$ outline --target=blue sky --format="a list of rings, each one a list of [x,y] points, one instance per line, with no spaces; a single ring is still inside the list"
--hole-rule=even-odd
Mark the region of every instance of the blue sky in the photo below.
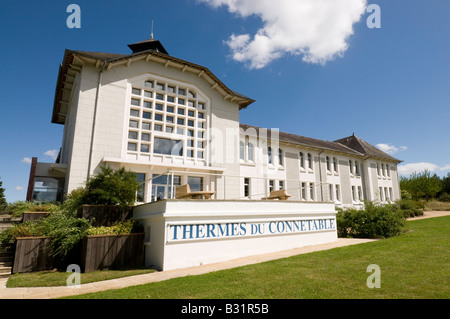
[[[318,63],[312,58],[314,47],[302,46],[301,41],[313,31],[310,27],[302,30],[302,24],[314,25],[315,14],[295,22],[296,11],[306,0],[287,1],[275,10],[261,0],[261,7],[256,7],[253,0],[177,0],[169,1],[131,0],[127,1],[81,0],[62,1],[44,0],[39,1],[3,0],[0,4],[1,71],[0,100],[0,179],[6,189],[6,199],[10,202],[25,199],[30,167],[29,158],[36,156],[42,162],[52,162],[54,153],[61,145],[63,126],[50,123],[58,68],[66,49],[129,54],[128,44],[149,38],[153,18],[155,36],[173,56],[206,66],[230,88],[256,100],[248,109],[241,111],[241,122],[325,140],[334,140],[354,134],[370,143],[384,148],[403,161],[399,168],[400,173],[407,174],[413,169],[427,168],[442,176],[450,172],[450,18],[450,2],[446,0],[368,0],[366,4],[378,4],[381,9],[381,28],[368,28],[366,21],[370,13],[361,13],[358,21],[350,23],[352,33],[344,38],[345,48]],[[343,25],[332,25],[349,15],[350,6],[340,5],[321,16],[331,30],[345,29]],[[69,29],[66,24],[67,16],[66,8],[71,2],[81,7],[81,29]],[[332,50],[334,32],[322,32],[313,35],[311,41],[318,49]],[[264,46],[257,46],[254,36],[258,31],[270,34]],[[356,3],[364,0],[341,0]],[[288,2],[294,7],[285,11]],[[256,47],[256,56],[250,53]]]

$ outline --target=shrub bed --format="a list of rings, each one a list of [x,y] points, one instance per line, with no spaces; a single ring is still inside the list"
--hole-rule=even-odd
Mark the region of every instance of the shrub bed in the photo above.
[[[405,218],[403,213],[400,209],[398,205],[394,204],[381,205],[370,202],[365,202],[365,208],[360,210],[353,208],[341,209],[343,208],[337,208],[338,212],[336,216],[337,222],[337,231],[339,237],[368,238],[386,238],[396,236],[400,234],[405,224]]]
[[[0,234],[0,247],[7,247],[10,243],[18,238],[25,237],[51,237],[50,247],[51,255],[56,256],[63,257],[67,256],[74,247],[81,242],[84,237],[88,235],[117,235],[138,232],[142,230],[135,220],[129,220],[117,223],[109,227],[102,226],[100,227],[93,227],[85,218],[78,218],[69,213],[57,212],[49,215],[48,217],[17,224],[1,233]]]
[[[417,201],[410,199],[403,199],[396,202],[396,203],[399,207],[399,208],[403,213],[405,218],[415,217],[417,216],[421,216],[423,215],[424,205],[421,201]]]

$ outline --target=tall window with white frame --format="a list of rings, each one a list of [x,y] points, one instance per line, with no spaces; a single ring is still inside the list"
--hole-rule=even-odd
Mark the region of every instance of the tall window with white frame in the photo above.
[[[250,162],[254,162],[254,148],[253,143],[249,140],[248,139],[247,146],[247,160]]]
[[[307,199],[306,196],[307,187],[305,182],[302,182],[301,185],[301,200],[305,201]]]
[[[299,159],[300,167],[301,169],[305,169],[305,161],[303,152],[299,152]]]
[[[310,183],[309,186],[309,198],[312,202],[313,201],[315,200],[315,196],[314,183]]]
[[[240,160],[244,162],[254,162],[254,146],[252,142],[250,140],[248,136],[245,137],[245,142],[241,140],[240,143]]]
[[[250,197],[250,178],[244,178],[244,197]]]
[[[354,171],[356,176],[359,176],[360,174],[360,166],[358,161],[356,160],[354,161],[355,169]]]
[[[136,200],[138,202],[144,202],[145,200],[145,189],[146,191],[145,178],[146,177],[145,173],[134,173],[136,174],[136,178],[139,183],[139,188],[136,195],[137,195]]]
[[[273,180],[269,180],[269,193],[275,190],[274,185],[275,185],[275,181]]]
[[[326,166],[327,172],[331,172],[331,168],[330,157],[328,156],[326,156]]]
[[[282,166],[284,165],[283,160],[283,152],[281,148],[279,148],[278,151],[278,165]]]
[[[308,153],[307,155],[308,167],[311,171],[313,168],[313,159],[311,153]]]
[[[336,157],[333,157],[333,164],[334,172],[337,173],[338,173],[338,161]]]
[[[340,185],[336,184],[335,187],[336,196],[335,197],[335,201],[340,201]]]

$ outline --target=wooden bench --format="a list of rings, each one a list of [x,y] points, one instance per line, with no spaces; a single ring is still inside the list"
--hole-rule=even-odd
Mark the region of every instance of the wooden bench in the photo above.
[[[191,193],[189,184],[187,184],[176,188],[176,198],[179,199],[199,199],[203,196],[204,199],[211,199],[211,196],[215,194],[215,191],[198,191],[192,192]]]
[[[292,196],[288,194],[287,193],[285,189],[280,189],[282,190],[271,191],[269,196],[267,197],[261,198],[264,200],[271,200],[273,199],[286,200],[290,197]]]

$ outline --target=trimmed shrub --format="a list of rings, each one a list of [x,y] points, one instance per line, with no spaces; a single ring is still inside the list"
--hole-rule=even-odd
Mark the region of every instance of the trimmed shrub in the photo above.
[[[424,204],[420,201],[419,201],[403,199],[396,202],[400,209],[403,213],[404,217],[407,218],[419,216],[423,215]]]
[[[111,226],[106,226],[92,227],[87,230],[86,234],[89,235],[117,235],[134,233],[142,231],[142,230],[139,224],[134,220],[127,220],[127,221],[116,223],[115,225]]]
[[[370,202],[365,202],[365,208],[360,210],[352,208],[345,209],[339,208],[336,216],[337,222],[337,231],[339,237],[370,238],[386,238],[396,236],[400,234],[405,224],[405,218],[398,205],[392,204],[381,205]]]

